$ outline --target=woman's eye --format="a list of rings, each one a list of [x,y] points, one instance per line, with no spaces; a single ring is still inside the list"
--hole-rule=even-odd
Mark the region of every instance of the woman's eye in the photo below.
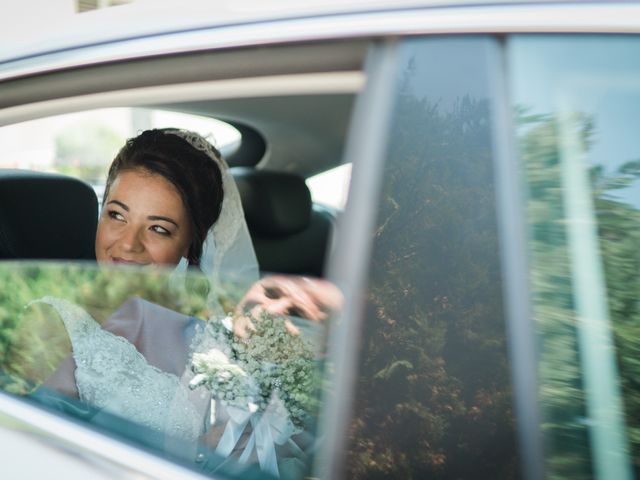
[[[119,221],[123,221],[125,220],[123,215],[119,212],[114,210],[109,210],[108,213],[109,218],[111,218]]]
[[[172,234],[168,230],[163,227],[156,225],[151,227],[151,230],[154,232],[164,236],[169,236]]]

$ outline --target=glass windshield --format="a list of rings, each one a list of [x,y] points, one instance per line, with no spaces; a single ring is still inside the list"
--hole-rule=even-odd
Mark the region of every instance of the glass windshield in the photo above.
[[[338,291],[327,282],[308,278],[277,276],[267,277],[254,284],[222,280],[214,288],[199,270],[183,272],[158,267],[106,266],[93,263],[3,262],[0,266],[0,323],[1,387],[6,392],[120,438],[124,438],[207,474],[219,473],[300,478],[308,472],[315,441],[315,420],[320,404],[320,376],[324,355],[324,320],[336,303],[319,299],[324,294],[339,299]],[[213,312],[221,310],[230,313],[223,317]]]

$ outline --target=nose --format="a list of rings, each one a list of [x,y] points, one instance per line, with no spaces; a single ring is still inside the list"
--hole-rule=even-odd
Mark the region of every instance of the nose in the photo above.
[[[124,230],[118,241],[120,248],[123,252],[132,253],[142,253],[145,249],[144,244],[141,237],[142,235],[141,230],[133,226],[130,226]]]

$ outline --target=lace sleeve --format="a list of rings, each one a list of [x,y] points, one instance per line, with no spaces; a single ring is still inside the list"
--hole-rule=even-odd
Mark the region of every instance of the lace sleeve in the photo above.
[[[203,433],[203,418],[189,398],[188,390],[175,375],[162,371],[148,363],[132,344],[125,339],[102,329],[84,309],[68,301],[52,297],[45,297],[37,301],[50,305],[58,312],[70,337],[76,366],[75,379],[80,399],[94,406],[169,435],[193,440]]]

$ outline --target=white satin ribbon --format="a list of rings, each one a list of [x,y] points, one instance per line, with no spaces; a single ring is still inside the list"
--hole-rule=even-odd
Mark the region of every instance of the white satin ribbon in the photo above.
[[[242,435],[253,414],[252,412],[247,409],[242,409],[237,407],[229,406],[227,410],[229,417],[228,421],[222,436],[216,448],[216,453],[224,457],[228,457],[236,446]]]
[[[246,463],[255,449],[260,467],[264,471],[279,477],[275,445],[283,445],[298,431],[290,420],[289,415],[283,403],[275,394],[264,412],[255,412],[235,407],[228,407],[229,419],[215,452],[225,457],[229,456],[237,444],[249,421],[252,427],[252,432],[246,445],[239,459],[239,463]]]

